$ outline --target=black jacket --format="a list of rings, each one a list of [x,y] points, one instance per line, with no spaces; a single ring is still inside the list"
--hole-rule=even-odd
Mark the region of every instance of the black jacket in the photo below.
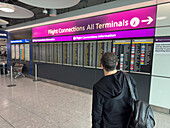
[[[105,76],[102,78],[94,85],[93,90],[93,96],[92,115],[92,128],[126,128],[131,112],[131,102],[132,98],[131,98],[129,89],[127,83],[126,79],[123,72],[119,71],[116,74]],[[132,80],[132,85],[134,86],[134,90],[137,97],[136,85],[135,87],[136,83],[135,80],[130,76],[131,82]]]

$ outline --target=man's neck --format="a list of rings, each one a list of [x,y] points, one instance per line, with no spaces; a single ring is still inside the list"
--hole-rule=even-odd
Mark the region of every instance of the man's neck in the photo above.
[[[117,71],[115,68],[115,70],[107,72],[108,71],[104,70],[104,74],[105,76],[112,75],[118,72]]]

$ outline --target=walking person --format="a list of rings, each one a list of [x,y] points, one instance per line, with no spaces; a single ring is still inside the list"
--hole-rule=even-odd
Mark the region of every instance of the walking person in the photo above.
[[[101,66],[104,72],[104,77],[103,77],[94,85],[93,89],[92,118],[92,128],[126,128],[131,114],[132,109],[131,104],[131,100],[132,100],[125,75],[122,71],[117,71],[116,68],[117,63],[116,60],[116,55],[111,52],[107,52],[102,56],[101,61]],[[137,97],[136,83],[134,79],[130,76],[130,77],[133,87],[136,97]]]

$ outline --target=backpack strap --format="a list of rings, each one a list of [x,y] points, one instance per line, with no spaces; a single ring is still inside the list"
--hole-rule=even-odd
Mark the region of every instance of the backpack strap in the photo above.
[[[125,72],[124,74],[127,80],[128,86],[129,87],[131,96],[134,101],[136,101],[137,100],[135,95],[134,92],[130,78]]]

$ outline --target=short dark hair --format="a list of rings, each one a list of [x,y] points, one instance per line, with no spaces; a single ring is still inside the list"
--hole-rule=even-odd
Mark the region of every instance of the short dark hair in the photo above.
[[[105,52],[101,59],[101,64],[102,64],[104,68],[107,72],[112,71],[116,69],[116,55],[114,53],[110,52],[106,52],[106,54]]]

